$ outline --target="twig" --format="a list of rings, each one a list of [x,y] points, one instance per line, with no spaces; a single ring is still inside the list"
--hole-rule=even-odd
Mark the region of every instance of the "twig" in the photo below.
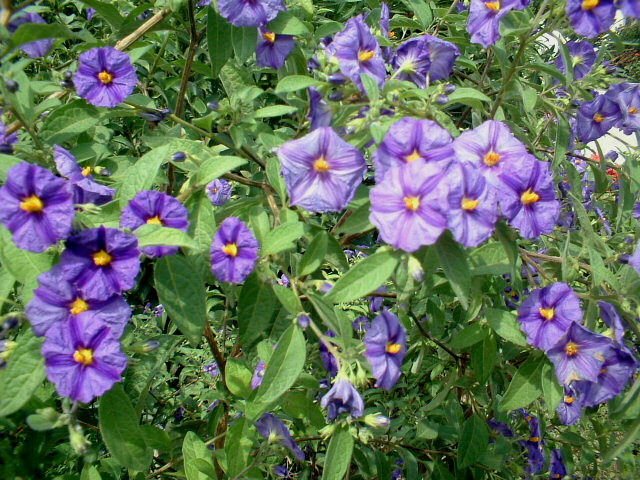
[[[457,361],[462,361],[464,358],[457,354],[439,340],[434,337],[428,332],[424,328],[420,323],[421,322],[414,317],[414,321],[423,336],[431,341],[440,347]]]
[[[563,259],[560,257],[537,253],[528,251],[520,247],[520,252],[525,252],[526,255],[533,258],[537,258],[542,260],[551,262],[556,263],[563,263]],[[579,267],[591,273],[591,268],[588,264],[584,263],[578,263]]]
[[[225,367],[226,361],[223,354],[220,350],[218,346],[215,334],[211,329],[210,325],[206,321],[203,333],[205,337],[218,366],[223,383],[226,388]]]

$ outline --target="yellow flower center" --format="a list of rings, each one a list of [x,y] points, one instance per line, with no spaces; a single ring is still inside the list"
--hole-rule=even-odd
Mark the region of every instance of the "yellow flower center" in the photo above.
[[[396,32],[393,31],[389,32],[388,37],[388,38],[392,39],[396,38]]]
[[[607,369],[606,368],[602,368],[599,373],[599,375],[602,375],[607,373]]]
[[[92,170],[91,166],[87,166],[82,169],[81,174],[86,177],[90,174]]]
[[[579,353],[579,347],[576,343],[572,342],[568,342],[565,347],[565,351],[568,356],[574,356]]]
[[[528,423],[529,422],[532,420],[532,417],[530,416],[526,416],[525,419]]]
[[[412,196],[408,196],[403,198],[406,207],[408,210],[415,211],[419,208],[420,204],[420,198],[418,197]]]
[[[462,209],[468,211],[472,211],[476,209],[479,204],[479,200],[475,199],[470,199],[466,197],[463,197],[461,204]]]
[[[565,403],[570,405],[571,404],[574,402],[574,397],[568,396],[564,396],[563,400],[564,402]]]
[[[358,54],[358,59],[360,62],[364,62],[369,60],[374,57],[375,53],[376,52],[369,50],[365,50],[367,51],[359,51]]]
[[[410,163],[418,159],[423,158],[417,150],[414,150],[412,153],[404,157],[407,163]]]
[[[597,123],[600,123],[605,120],[605,117],[598,113],[597,113],[593,116],[593,120]]]
[[[100,82],[106,85],[110,84],[113,80],[113,75],[108,72],[106,71],[107,70],[103,71],[98,74],[98,78]]]
[[[582,4],[581,6],[582,10],[591,10],[599,5],[599,0],[583,0]]]
[[[225,245],[222,247],[223,254],[224,253],[227,255],[232,257],[236,257],[238,254],[238,248],[236,244],[234,243],[230,243]]]
[[[500,161],[501,157],[499,153],[492,151],[485,155],[483,160],[486,166],[492,167],[496,165]]]
[[[534,443],[538,443],[540,441],[540,437],[530,437],[530,440],[529,441]]]
[[[399,353],[402,348],[402,345],[395,343],[388,343],[386,347],[386,352],[392,354],[396,355],[395,354]]]
[[[147,219],[146,223],[148,224],[159,225],[163,225],[163,223],[159,216],[157,215],[148,219]]]
[[[107,266],[111,263],[112,259],[111,255],[104,250],[101,250],[97,252],[92,254],[92,257],[94,262],[96,266],[100,266],[102,267]]]
[[[330,170],[330,168],[329,164],[323,156],[322,156],[315,160],[313,167],[316,171],[322,172],[325,172]]]
[[[82,299],[78,297],[70,304],[70,307],[69,312],[74,315],[84,312],[89,310],[89,304],[85,301]]]
[[[549,321],[554,319],[555,315],[555,313],[554,308],[549,308],[547,309],[543,308],[539,308],[539,312],[542,317]]]
[[[73,354],[73,358],[76,362],[86,366],[92,365],[93,361],[93,350],[84,348],[78,348]]]
[[[266,31],[266,32],[262,34],[263,38],[268,41],[268,42],[273,43],[275,42],[276,34],[272,32],[268,31]]]
[[[525,205],[529,205],[538,201],[539,201],[540,197],[537,193],[534,192],[530,189],[529,189],[522,193],[521,198],[521,202]]]
[[[633,114],[637,114],[639,110],[639,109],[635,107],[632,107],[628,109],[628,113]]]
[[[501,1],[494,1],[490,2],[484,2],[487,9],[495,11],[499,11],[501,7],[500,2]]]
[[[25,198],[20,202],[20,208],[25,211],[33,213],[37,213],[42,211],[44,207],[44,204],[40,198],[35,195],[30,196]]]

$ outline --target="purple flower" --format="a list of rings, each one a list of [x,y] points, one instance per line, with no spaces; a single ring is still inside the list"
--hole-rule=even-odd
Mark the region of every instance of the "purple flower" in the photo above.
[[[286,11],[286,8],[282,0],[218,0],[218,7],[220,15],[234,25],[240,27],[259,27],[265,25],[276,17],[280,11]]]
[[[21,45],[20,49],[31,58],[35,58],[44,57],[50,50],[54,40],[52,39],[41,39]],[[13,17],[7,26],[10,33],[12,33],[16,31],[20,25],[37,23],[40,24],[46,24],[46,21],[37,13],[30,12]]]
[[[87,8],[86,13],[86,17],[88,21],[92,20],[96,12],[97,11],[93,8]]]
[[[236,217],[227,217],[220,225],[214,237],[210,252],[211,270],[216,279],[221,282],[242,283],[253,270],[258,257],[259,244],[252,232],[244,223]]]
[[[566,334],[559,340],[557,344],[545,353],[554,365],[557,378],[561,384],[566,385],[573,381],[586,380],[592,382],[596,381],[605,360],[604,356],[611,344],[610,339],[587,329],[574,321],[570,326]]]
[[[383,307],[384,297],[380,296],[369,296],[369,308],[372,313],[376,313],[381,311]],[[376,293],[383,293],[387,292],[387,287],[384,285],[375,290]]]
[[[275,465],[273,468],[273,474],[281,478],[291,478],[290,473],[286,466],[282,465]]]
[[[388,169],[393,166],[411,163],[417,160],[429,162],[437,162],[443,169],[452,161],[455,155],[453,148],[452,138],[449,132],[433,121],[409,117],[405,117],[392,125],[388,131],[378,149],[373,155],[373,159],[377,183],[382,181]]]
[[[525,468],[526,472],[531,475],[536,475],[542,472],[544,468],[545,459],[544,455],[544,451],[541,443],[537,442],[526,441],[524,445],[526,449],[527,459],[528,464]]]
[[[404,42],[398,47],[392,60],[392,65],[397,72],[396,78],[412,82],[420,88],[425,88],[427,76],[431,64],[429,48],[422,37],[413,38]]]
[[[431,82],[449,78],[453,72],[454,63],[460,54],[459,48],[452,43],[430,35],[420,36],[428,47],[431,63],[428,71]]]
[[[100,321],[110,328],[114,336],[120,337],[131,316],[131,309],[122,296],[118,295],[113,295],[104,298],[94,297],[90,291],[87,296],[80,292],[75,284],[69,283],[63,276],[61,268],[58,264],[49,271],[42,274],[38,277],[39,287],[34,290],[34,298],[27,304],[25,313],[36,336],[43,336],[51,326],[57,323],[66,321],[71,317],[76,316],[84,312],[91,312],[95,321]]]
[[[371,324],[369,320],[366,316],[361,315],[355,318],[352,322],[352,326],[355,331],[358,332],[366,332],[371,326]]]
[[[592,38],[603,32],[608,31],[614,21],[615,13],[616,9],[613,0],[567,0],[566,10],[572,27],[579,34],[588,38]]]
[[[42,354],[45,360],[47,378],[54,383],[59,394],[72,400],[87,403],[100,396],[121,380],[121,375],[127,364],[126,356],[121,352],[120,343],[113,335],[109,327],[94,317],[93,313],[86,312],[70,317],[69,321],[56,323],[49,329],[42,347]]]
[[[17,142],[18,138],[15,132],[7,134],[7,128],[4,123],[0,120],[0,154],[7,154],[9,155],[13,153],[13,144]]]
[[[617,102],[608,95],[597,95],[593,101],[583,103],[578,110],[576,120],[576,135],[579,140],[584,143],[588,143],[601,137],[615,125],[621,118],[620,108]]]
[[[231,198],[233,191],[231,184],[227,181],[222,179],[215,179],[206,185],[205,189],[206,193],[209,199],[214,206],[221,206],[227,202]]]
[[[444,173],[440,166],[433,163],[413,162],[406,165],[392,168],[387,172],[383,180],[370,191],[371,205],[370,222],[377,227],[383,240],[396,248],[411,252],[418,250],[421,246],[434,244],[447,227],[445,212],[448,192]]]
[[[320,127],[302,138],[286,142],[277,150],[282,167],[282,172],[289,195],[291,205],[297,205],[311,212],[340,211],[350,202],[366,170],[366,163],[362,154],[359,150],[343,140],[330,127]]]
[[[258,388],[261,384],[264,376],[264,372],[266,368],[266,364],[261,360],[257,364],[252,376],[251,383],[251,389],[254,390]]]
[[[384,60],[378,43],[368,27],[364,22],[362,14],[347,21],[345,29],[335,35],[334,40],[326,50],[338,59],[341,72],[353,81],[360,91],[365,92],[360,76],[362,74],[366,74],[373,78],[381,88],[385,82],[386,72]]]
[[[380,34],[385,38],[394,38],[390,34],[390,11],[389,7],[386,2],[381,2],[381,8],[379,24],[380,30]],[[386,46],[388,47],[381,47],[381,51],[384,61],[388,63],[390,61],[392,53],[392,47]]]
[[[275,69],[279,69],[283,67],[286,59],[294,47],[295,43],[293,35],[276,34],[264,28],[260,27],[258,30],[258,41],[256,49],[256,64],[260,67],[270,67]]]
[[[75,204],[92,203],[96,205],[102,205],[111,201],[115,193],[114,189],[107,187],[96,182],[91,174],[92,168],[89,166],[83,168],[79,166],[75,157],[67,150],[58,145],[54,145],[54,159],[58,172],[63,176],[69,179],[73,193],[73,200]]]
[[[107,298],[114,294],[118,294],[133,287],[140,268],[138,244],[136,237],[125,233],[117,229],[103,227],[88,229],[70,237],[66,243],[66,249],[61,255],[60,264],[64,277],[70,282],[75,282],[83,295],[90,295],[96,298]]]
[[[550,479],[560,479],[564,478],[567,474],[567,470],[564,464],[562,454],[560,449],[556,448],[557,449],[552,450],[549,471]]]
[[[165,227],[178,229],[186,232],[189,224],[187,208],[172,196],[156,191],[139,191],[123,210],[120,219],[120,226],[134,231],[139,227],[145,224],[159,225]],[[152,258],[175,254],[180,247],[152,246],[140,248],[142,252]]]
[[[74,213],[73,204],[68,182],[54,175],[48,170],[39,166],[23,162],[10,168],[7,173],[7,181],[0,189],[0,220],[13,235],[13,240],[18,247],[33,252],[41,252],[58,241],[67,237],[71,232]]]
[[[580,420],[582,412],[582,406],[578,392],[573,385],[564,386],[564,393],[563,398],[556,410],[561,423],[568,426],[576,424]]]
[[[601,317],[605,324],[612,329],[614,340],[620,345],[624,346],[624,337],[625,329],[620,316],[613,305],[607,302],[601,301],[598,304],[601,313]]]
[[[498,121],[488,120],[476,128],[462,133],[453,143],[456,158],[462,162],[470,163],[484,174],[491,185],[501,187],[499,183],[499,175],[504,172],[512,172],[520,159],[528,154],[524,144],[515,138],[507,125]]]
[[[132,93],[137,82],[137,77],[131,62],[129,55],[112,47],[98,47],[89,50],[80,55],[78,69],[74,76],[73,81],[78,95],[91,104],[97,106],[112,108],[116,106],[128,97]]]
[[[310,130],[313,131],[320,127],[328,127],[331,125],[332,115],[327,103],[323,99],[322,94],[314,87],[308,87],[309,105],[309,113],[307,117],[310,122]]]
[[[500,20],[508,14],[512,10],[521,10],[527,6],[530,1],[516,0],[497,0],[493,1],[471,0],[469,19],[467,26],[467,30],[471,35],[471,42],[480,44],[486,48],[494,44],[501,37],[500,33],[499,24]]]
[[[284,424],[281,420],[271,413],[265,413],[255,423],[258,433],[271,443],[277,443],[290,450],[299,461],[305,461],[305,454],[298,446],[293,439],[288,428]]]
[[[640,274],[640,241],[636,246],[636,247],[633,253],[629,258],[627,263],[631,266]],[[1,199],[1,194],[0,197]]]
[[[640,19],[640,2],[637,0],[617,0],[616,5],[621,11],[625,17]]]
[[[384,309],[373,321],[364,338],[366,348],[365,355],[372,368],[373,374],[376,379],[376,386],[390,391],[397,381],[401,373],[401,366],[406,353],[406,332],[396,315]]]
[[[582,313],[578,297],[566,283],[557,282],[541,289],[535,289],[521,305],[518,314],[518,320],[523,331],[526,335],[528,343],[545,351],[554,346],[574,322],[580,323],[582,319]]]
[[[512,430],[506,423],[498,421],[494,418],[492,418],[487,421],[488,426],[494,431],[506,437],[514,437],[514,434]]]
[[[457,241],[466,247],[477,246],[491,236],[495,226],[498,210],[495,190],[488,185],[485,177],[470,164],[453,164],[446,175],[452,180],[449,186],[447,219],[449,228]]]
[[[337,374],[338,370],[338,362],[334,355],[331,353],[323,341],[320,340],[318,346],[320,357],[324,367],[326,371],[327,370],[329,377],[333,377]],[[329,337],[335,338],[336,334],[332,330],[328,330],[324,336]]]
[[[630,134],[636,131],[640,130],[640,84],[631,84],[623,83],[610,87],[606,94],[610,98],[617,102],[621,112],[621,117],[615,126],[623,129],[625,134]]]
[[[212,362],[203,366],[203,371],[206,373],[210,374],[211,376],[215,376],[219,375],[219,370],[216,362]]]
[[[503,213],[513,227],[518,229],[524,238],[535,238],[542,234],[553,232],[560,210],[560,204],[556,198],[552,175],[548,164],[539,161],[532,156],[528,155],[515,165],[512,171],[503,173],[500,178],[505,187],[500,198],[500,203]]]
[[[332,422],[340,413],[348,412],[352,418],[357,418],[362,416],[364,411],[364,403],[362,398],[351,382],[343,376],[338,376],[334,382],[333,386],[322,398],[320,403],[321,407],[327,409],[327,420]]]
[[[587,41],[571,41],[566,44],[567,48],[568,48],[573,68],[573,80],[579,80],[583,78],[591,71],[596,59],[596,53],[592,44]],[[555,63],[556,67],[562,72],[566,74],[567,70],[562,54],[557,56]]]

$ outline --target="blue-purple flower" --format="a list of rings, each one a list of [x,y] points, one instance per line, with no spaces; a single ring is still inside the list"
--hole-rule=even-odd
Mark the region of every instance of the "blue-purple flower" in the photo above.
[[[324,100],[321,93],[314,87],[308,87],[309,105],[309,113],[307,117],[310,122],[310,130],[313,131],[320,127],[330,127],[332,119],[332,114],[327,103]]]
[[[256,366],[253,373],[250,385],[252,390],[257,389],[261,384],[264,376],[264,372],[266,368],[266,365],[264,361],[260,360]]]
[[[429,48],[426,43],[421,37],[416,37],[408,40],[402,43],[397,49],[392,59],[392,65],[396,71],[396,78],[412,82],[420,88],[425,88],[427,77],[431,63]]]
[[[305,461],[305,454],[298,446],[293,439],[289,430],[279,418],[270,413],[264,413],[255,423],[258,433],[271,443],[277,443],[290,450],[299,461]]]
[[[293,49],[295,43],[293,35],[276,34],[264,28],[260,27],[258,30],[258,41],[256,49],[256,64],[260,67],[270,67],[275,69],[279,69],[283,67],[287,57]]]
[[[612,128],[615,124],[621,120],[622,116],[618,103],[608,95],[597,95],[593,101],[583,103],[578,110],[576,120],[576,135],[579,140],[584,143],[590,142],[599,138]]]
[[[320,127],[302,138],[286,142],[278,150],[278,156],[281,162],[282,172],[290,199],[291,205],[297,205],[311,212],[340,211],[350,202],[366,170],[366,163],[362,154],[359,150],[343,140],[330,127]]]
[[[137,77],[130,59],[129,55],[112,47],[97,47],[89,50],[80,55],[78,69],[73,78],[74,84],[78,95],[93,105],[110,108],[115,107],[129,96],[133,91],[137,83]]]
[[[5,154],[9,155],[13,153],[13,144],[17,142],[18,138],[15,132],[7,134],[7,128],[4,123],[0,120],[0,154]]]
[[[102,205],[112,201],[116,190],[97,183],[91,173],[92,169],[90,166],[82,167],[78,164],[77,159],[69,151],[58,145],[54,145],[54,159],[58,172],[63,176],[68,178],[72,187],[74,203],[79,204],[92,203],[96,205]]]
[[[334,377],[338,371],[338,362],[336,358],[329,350],[325,344],[321,339],[318,344],[320,357],[324,367],[327,371],[330,377]],[[328,330],[325,335],[327,337],[336,337],[335,332]]]
[[[35,58],[44,57],[50,50],[54,40],[52,39],[41,39],[21,45],[20,49],[31,58]],[[10,33],[15,32],[22,24],[46,24],[46,22],[39,14],[32,12],[22,13],[12,18],[7,26]]]
[[[364,411],[364,402],[362,398],[351,382],[340,374],[335,380],[332,387],[322,398],[320,403],[321,407],[327,409],[327,420],[332,421],[339,415],[345,412],[350,414],[352,418],[357,418],[362,416]]]
[[[634,84],[623,83],[610,87],[605,95],[614,100],[618,105],[622,116],[616,124],[616,126],[622,129],[624,134],[629,134],[640,130],[640,84]]]
[[[206,185],[205,189],[207,196],[211,202],[215,206],[221,206],[227,202],[231,198],[233,191],[231,184],[227,181],[223,179],[215,179]]]
[[[280,11],[285,11],[286,8],[282,0],[218,0],[218,7],[220,15],[234,25],[240,27],[259,27],[265,25],[276,17]]]
[[[157,225],[181,230],[186,232],[189,224],[187,208],[173,197],[161,192],[151,190],[138,192],[123,210],[120,219],[120,226],[134,231],[141,226],[146,224]],[[159,257],[176,254],[180,247],[157,246],[141,247],[142,252],[150,257]]]
[[[383,310],[373,321],[364,338],[364,343],[366,347],[365,355],[372,368],[373,374],[376,379],[376,386],[389,390],[393,388],[401,373],[401,367],[406,351],[406,333],[397,316],[387,310]]]
[[[459,48],[452,43],[430,35],[420,36],[428,47],[431,64],[428,71],[431,82],[449,78],[453,72],[453,68],[456,60],[460,53]]]
[[[580,392],[574,387],[575,383],[570,385],[565,385],[563,398],[559,404],[556,410],[561,423],[568,426],[576,424],[580,420],[582,412],[582,405],[580,399]]]
[[[583,78],[591,71],[596,59],[596,53],[592,44],[587,41],[570,41],[566,45],[570,55],[570,59],[573,69],[573,80],[579,80]],[[558,55],[555,62],[556,67],[563,73],[568,72],[562,55]]]
[[[471,35],[471,42],[480,44],[486,48],[496,43],[500,36],[500,20],[506,16],[512,10],[521,10],[529,4],[529,0],[497,0],[493,1],[475,0],[471,0],[469,19],[467,26],[467,30]]]
[[[7,181],[0,189],[0,220],[13,235],[13,240],[18,247],[33,252],[41,252],[58,241],[67,237],[71,232],[74,211],[73,204],[68,182],[54,175],[48,170],[39,166],[23,162],[10,168],[7,173]]]
[[[626,18],[635,18],[637,19],[640,18],[640,2],[637,0],[617,0],[616,5]]]
[[[588,38],[592,38],[608,30],[614,22],[615,13],[616,9],[613,0],[567,0],[566,10],[572,27],[579,34]]]
[[[242,283],[253,270],[258,257],[259,243],[251,231],[244,222],[235,217],[227,217],[220,225],[214,237],[210,252],[211,270],[216,279],[221,282]]]
[[[72,400],[87,403],[103,394],[121,379],[121,375],[127,364],[126,356],[122,353],[119,341],[112,333],[110,328],[101,321],[96,319],[91,312],[85,312],[70,318],[68,322],[58,322],[50,327],[42,347],[42,354],[45,359],[46,375],[50,382],[54,383],[59,394]]]
[[[549,469],[550,479],[560,479],[564,478],[567,474],[567,470],[563,460],[562,454],[560,449],[557,448],[552,450],[550,464]]]
[[[133,287],[140,267],[138,244],[137,238],[117,229],[101,226],[98,228],[88,229],[71,236],[66,243],[66,249],[61,255],[60,264],[64,277],[70,282],[75,282],[80,292],[84,295],[96,298],[107,298],[114,294],[119,294]]]

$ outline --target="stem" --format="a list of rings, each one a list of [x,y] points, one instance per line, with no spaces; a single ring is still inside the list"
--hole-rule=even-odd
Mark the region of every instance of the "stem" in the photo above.
[[[208,320],[205,324],[203,333],[205,337],[218,366],[223,383],[226,388],[226,384],[225,369],[226,361],[223,354],[220,350],[218,346],[215,334],[211,329]]]
[[[439,340],[434,337],[428,332],[424,328],[420,323],[420,321],[414,318],[414,322],[420,331],[423,336],[440,347],[457,361],[461,361],[463,358],[448,347]]]

